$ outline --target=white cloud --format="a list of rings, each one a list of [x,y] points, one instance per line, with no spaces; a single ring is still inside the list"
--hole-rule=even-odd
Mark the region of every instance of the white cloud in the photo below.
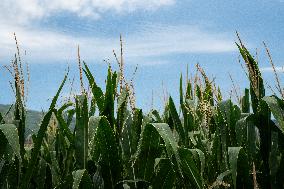
[[[165,25],[153,26],[147,27],[145,31],[138,33],[132,39],[130,36],[129,42],[125,41],[131,46],[127,49],[130,54],[139,56],[144,55],[150,56],[165,55],[173,53],[212,53],[229,52],[235,50],[234,41],[225,34],[219,34],[208,32],[204,29],[201,29],[196,26],[181,25],[175,26]]]
[[[274,69],[271,67],[264,67],[260,68],[260,71],[265,73],[266,72],[274,72]],[[282,72],[283,74],[284,70],[284,67],[282,66],[283,67],[277,66],[275,68],[276,72]]]
[[[54,14],[62,12],[70,12],[75,14],[78,16],[89,17],[87,18],[95,19],[99,18],[101,14],[107,11],[112,11],[118,13],[124,13],[131,12],[137,10],[147,10],[156,9],[160,7],[174,4],[176,0],[143,0],[145,1],[137,0],[2,0],[0,4],[0,22],[12,23],[19,24],[26,24],[35,21],[39,20],[44,17],[52,17]]]
[[[41,18],[44,14],[43,6],[42,8],[38,3],[38,0],[17,0],[19,1],[13,0],[2,0],[0,6],[0,19],[1,25],[11,23],[17,24],[26,23],[31,20],[37,18]]]
[[[175,0],[96,0],[2,0],[0,7],[0,59],[12,57],[15,52],[15,43],[13,39],[13,32],[16,32],[20,45],[21,49],[27,51],[30,60],[75,60],[77,56],[76,47],[79,44],[81,48],[81,54],[82,58],[90,60],[100,60],[108,58],[113,58],[112,49],[119,49],[119,37],[104,38],[95,36],[91,37],[81,36],[77,37],[64,33],[38,28],[33,23],[45,17],[50,17],[59,12],[71,12],[81,16],[96,19],[100,17],[104,12],[111,11],[118,13],[127,13],[137,10],[147,10],[156,9],[160,7],[174,4]],[[148,25],[141,25],[142,30],[131,33],[124,38],[125,44],[125,52],[127,60],[136,64],[138,59],[140,64],[148,65],[151,64],[160,64],[162,60],[154,59],[158,61],[150,60],[154,57],[164,56],[172,54],[186,53],[212,53],[229,52],[235,50],[234,41],[226,34],[211,33],[206,29],[202,29],[196,26],[182,25],[173,26],[169,25],[156,25],[153,23]]]
[[[217,34],[211,33],[197,27],[191,26],[170,26],[166,25],[152,26],[143,26],[144,30],[125,36],[124,41],[125,58],[131,62],[140,61],[139,64],[155,64],[155,61],[151,61],[156,57],[174,54],[207,53],[216,53],[231,52],[236,50],[233,39],[231,39],[225,34]],[[86,60],[97,60],[101,61],[107,58],[113,58],[112,50],[114,49],[119,50],[119,37],[106,38],[92,37],[77,37],[52,31],[44,31],[39,29],[35,29],[12,26],[14,27],[0,28],[0,46],[2,50],[0,52],[0,58],[4,56],[11,55],[15,52],[15,44],[14,44],[12,32],[16,31],[19,41],[21,49],[27,51],[30,58],[40,60],[75,60],[77,55],[76,52],[76,47],[79,43],[81,51],[81,56]]]
[[[106,39],[93,38],[91,39],[83,37],[79,38],[52,31],[46,31],[28,28],[11,26],[9,27],[0,29],[0,45],[1,49],[0,54],[0,59],[4,57],[12,57],[16,50],[15,42],[13,39],[13,32],[16,31],[17,38],[20,46],[21,52],[26,51],[29,59],[46,60],[72,60],[77,57],[77,45],[81,45],[82,57],[84,57],[85,48],[88,53],[92,53],[87,49],[93,49],[95,50],[93,55],[102,58],[107,54],[107,45],[111,43]],[[114,48],[108,46],[110,51]],[[98,49],[95,47],[99,47]]]

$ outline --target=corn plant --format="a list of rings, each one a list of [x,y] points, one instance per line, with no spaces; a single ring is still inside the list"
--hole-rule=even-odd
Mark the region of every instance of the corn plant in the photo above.
[[[81,63],[78,49],[81,86],[81,92],[73,98],[75,99],[57,106],[57,100],[69,74],[66,74],[41,123],[38,132],[33,134],[31,144],[27,144],[25,139],[26,121],[26,113],[25,102],[22,92],[24,88],[16,58],[14,65],[15,89],[15,103],[14,120],[10,123],[5,120],[5,115],[0,114],[0,188],[64,188],[138,188],[279,188],[283,188],[284,168],[283,152],[284,140],[284,106],[283,99],[276,96],[265,96],[265,89],[257,61],[253,58],[241,41],[237,45],[247,67],[250,84],[249,88],[244,90],[244,94],[237,106],[232,99],[223,100],[221,91],[198,64],[196,77],[191,79],[180,77],[179,94],[180,92],[179,106],[176,105],[173,98],[169,97],[162,113],[154,109],[147,113],[134,106],[133,99],[133,92],[125,81],[122,66],[117,73],[109,64],[104,91],[96,82],[96,79],[85,62]],[[82,79],[87,79],[90,90],[90,95],[84,88]],[[120,65],[123,65],[121,57]]]

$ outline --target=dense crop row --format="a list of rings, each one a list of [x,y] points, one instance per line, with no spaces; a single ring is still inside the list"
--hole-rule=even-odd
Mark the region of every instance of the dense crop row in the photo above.
[[[25,101],[23,93],[24,89],[20,71],[19,56],[14,60],[15,91],[16,99],[13,123],[5,123],[5,117],[0,114],[0,188],[108,188],[232,188],[284,188],[284,104],[283,99],[276,96],[266,96],[262,78],[257,63],[240,41],[238,47],[247,67],[250,84],[250,88],[246,89],[239,105],[235,105],[231,100],[223,100],[221,92],[199,66],[199,76],[191,81],[186,78],[185,84],[181,76],[180,83],[180,109],[175,105],[173,99],[169,98],[163,113],[153,110],[147,114],[134,106],[131,102],[133,98],[130,84],[125,81],[123,75],[123,63],[121,59],[119,72],[115,72],[109,67],[104,91],[97,85],[94,77],[86,64],[80,65],[80,69],[87,80],[91,91],[91,96],[87,93],[82,83],[82,93],[74,98],[74,102],[70,101],[58,107],[56,105],[61,91],[67,79],[66,75],[40,125],[39,131],[32,136],[32,143],[27,144],[25,138],[26,118]],[[75,119],[75,129],[71,128],[72,119]],[[271,118],[271,111],[274,118]]]

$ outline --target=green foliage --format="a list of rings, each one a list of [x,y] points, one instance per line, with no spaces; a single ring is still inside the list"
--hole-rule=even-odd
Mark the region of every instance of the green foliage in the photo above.
[[[199,66],[199,82],[186,80],[185,89],[181,75],[179,90],[179,107],[175,105],[174,100],[170,96],[162,114],[156,110],[152,110],[147,114],[143,113],[141,109],[130,107],[131,93],[128,85],[119,86],[120,73],[113,72],[111,66],[108,67],[105,92],[97,84],[86,62],[83,69],[91,90],[91,95],[87,94],[84,90],[71,101],[55,107],[67,77],[66,75],[48,110],[43,117],[37,132],[33,133],[32,140],[26,140],[27,130],[30,126],[27,120],[29,114],[25,107],[16,82],[16,100],[15,105],[10,107],[10,112],[0,110],[0,188],[43,188],[77,189],[82,188],[154,188],[227,188],[283,188],[284,170],[284,100],[276,96],[265,96],[265,90],[258,64],[250,54],[243,44],[236,44],[248,68],[250,87],[245,92],[238,107],[231,99],[223,101],[221,92]]]
[[[122,179],[121,174],[122,173],[121,168],[122,170],[121,162],[118,150],[118,146],[115,139],[114,133],[106,117],[101,117],[98,127],[96,129],[94,144],[95,148],[92,157],[93,161],[98,162],[101,168],[101,173],[104,180],[105,186],[107,188],[115,188],[117,183]]]
[[[88,147],[89,140],[88,130],[89,132],[88,125],[88,109],[87,98],[85,94],[76,97],[76,123],[74,131],[75,136],[74,137],[75,154],[76,160],[76,167],[79,169],[85,169],[87,165]]]
[[[17,129],[15,125],[9,124],[1,124],[0,126],[1,136],[4,136],[7,141],[7,144],[12,148],[13,154],[15,154],[20,161],[21,161],[20,149],[19,140]]]

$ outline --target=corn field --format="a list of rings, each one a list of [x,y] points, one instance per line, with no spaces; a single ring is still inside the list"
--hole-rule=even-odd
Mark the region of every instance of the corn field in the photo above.
[[[201,67],[197,66],[198,74],[191,79],[181,77],[179,89],[180,97],[178,106],[170,96],[162,113],[155,110],[144,112],[135,106],[135,96],[132,83],[126,82],[123,72],[123,59],[117,59],[121,69],[115,71],[109,66],[106,81],[106,86],[105,90],[98,86],[95,77],[85,62],[81,62],[78,50],[80,80],[88,81],[87,88],[81,82],[81,93],[60,106],[57,102],[63,87],[68,77],[68,72],[64,77],[62,82],[40,124],[38,132],[32,135],[31,142],[27,143],[25,136],[26,122],[25,91],[21,68],[21,61],[19,56],[15,56],[12,72],[15,79],[13,84],[15,90],[14,117],[12,121],[7,122],[4,115],[0,115],[0,189],[17,188],[23,189],[34,188],[44,189],[55,188],[64,189],[93,188],[97,189],[132,188],[170,189],[175,188],[255,188],[284,188],[284,101],[281,95],[266,96],[264,84],[257,61],[240,41],[236,44],[245,65],[250,84],[238,102],[223,99],[221,91],[216,85],[206,74]],[[75,127],[70,125],[75,122]]]

